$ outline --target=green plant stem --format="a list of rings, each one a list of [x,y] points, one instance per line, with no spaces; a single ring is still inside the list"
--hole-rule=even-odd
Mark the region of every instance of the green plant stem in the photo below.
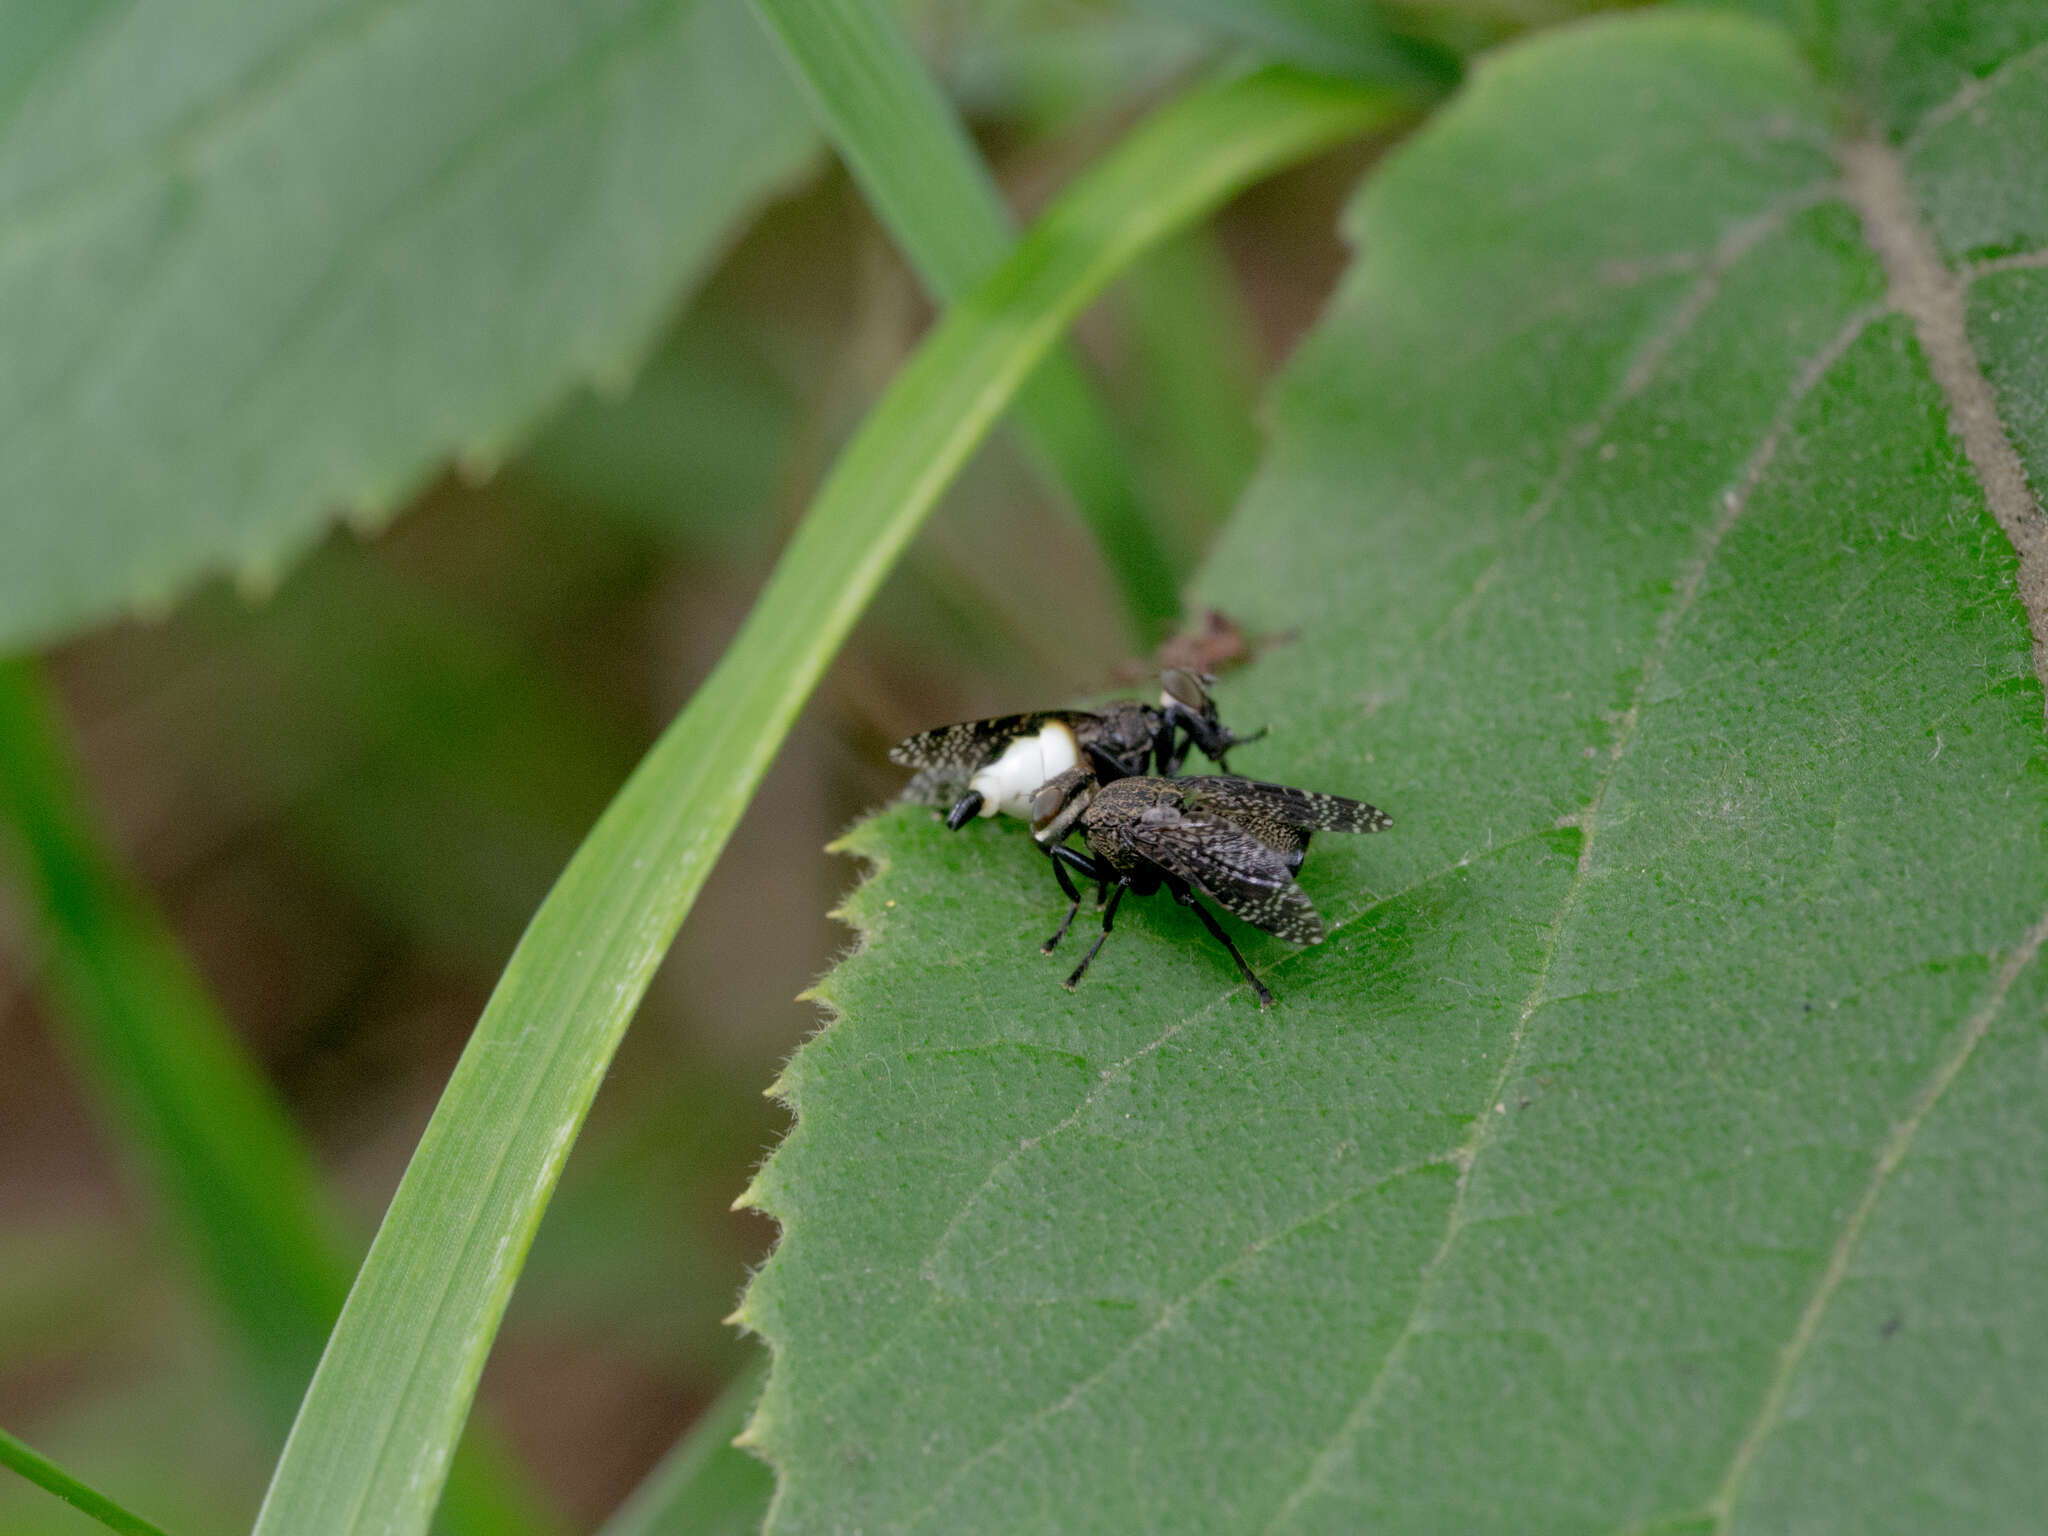
[[[1013,222],[1002,196],[957,115],[922,64],[896,16],[878,0],[755,0],[755,7],[779,41],[811,94],[818,116],[852,175],[936,302],[955,303],[998,266],[1016,244]],[[1023,435],[1047,473],[1072,496],[1121,592],[1135,637],[1146,645],[1159,638],[1176,618],[1183,565],[1177,565],[1140,501],[1126,447],[1077,354],[1057,345],[1037,368],[1016,402]]]
[[[1190,93],[1141,126],[1062,196],[1001,268],[937,324],[840,458],[728,653],[605,812],[538,911],[499,982],[408,1167],[327,1348],[278,1466],[256,1530],[264,1536],[374,1531],[392,1536],[424,1529],[498,1323],[560,1168],[626,1026],[670,941],[806,697],[934,502],[1074,315],[1139,254],[1257,177],[1402,113],[1402,97],[1271,69]]]
[[[168,1536],[161,1528],[127,1509],[76,1478],[0,1428],[0,1464],[12,1468],[23,1477],[123,1536]]]
[[[354,1247],[325,1198],[312,1156],[157,913],[105,845],[77,779],[49,684],[35,661],[0,659],[0,836],[8,838],[38,934],[45,982],[56,1004],[52,1016],[83,1065],[111,1128],[125,1139],[159,1191],[235,1338],[255,1402],[267,1424],[287,1425],[345,1297]],[[463,1472],[451,1489],[447,1517],[452,1529],[478,1534],[531,1530],[542,1522],[519,1508],[517,1480],[494,1468],[489,1474]]]

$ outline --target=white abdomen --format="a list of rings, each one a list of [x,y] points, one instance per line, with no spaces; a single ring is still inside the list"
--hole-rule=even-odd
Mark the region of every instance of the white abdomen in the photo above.
[[[1079,764],[1079,750],[1073,733],[1064,723],[1053,722],[1034,735],[1014,740],[998,759],[975,774],[970,787],[984,798],[979,814],[990,817],[1000,811],[1029,820],[1033,795],[1047,782]]]

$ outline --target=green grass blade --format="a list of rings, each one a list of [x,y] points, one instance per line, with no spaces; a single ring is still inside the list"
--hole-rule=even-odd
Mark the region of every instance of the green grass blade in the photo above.
[[[287,1421],[346,1291],[348,1270],[308,1152],[243,1054],[183,953],[103,845],[74,777],[49,688],[32,661],[0,663],[0,818],[18,843],[20,872],[41,930],[45,985],[113,1120],[131,1136],[238,1334],[258,1383],[258,1395],[280,1424]]]
[[[123,1536],[167,1536],[162,1529],[77,1479],[0,1428],[0,1463]]]
[[[55,1015],[115,1125],[151,1176],[236,1340],[258,1409],[280,1430],[289,1422],[345,1296],[354,1248],[327,1203],[310,1153],[159,917],[106,848],[76,779],[50,688],[34,661],[0,660],[0,836],[7,839],[39,933],[45,985],[57,1005]],[[457,1476],[446,1509],[450,1528],[475,1533],[519,1531],[538,1524],[516,1495],[517,1481],[495,1468]]]
[[[728,653],[606,811],[539,910],[500,981],[405,1174],[307,1394],[257,1525],[263,1536],[423,1529],[503,1310],[571,1141],[653,971],[805,698],[936,499],[1076,313],[1139,254],[1258,176],[1405,111],[1404,99],[1275,69],[1193,92],[1150,119],[1060,198],[1005,264],[936,326],[841,457]]]
[[[894,14],[877,0],[754,0],[810,92],[819,117],[851,173],[935,300],[954,303],[992,272],[1016,244],[1009,211],[958,116],[924,66]],[[1074,352],[1062,345],[1042,362],[1018,402],[1023,434],[1035,454],[1071,495],[1119,586],[1135,632],[1147,641],[1157,638],[1177,616],[1180,569],[1139,501],[1127,455],[1111,417]]]
[[[766,1463],[733,1444],[760,1394],[766,1375],[765,1357],[727,1387],[598,1532],[598,1536],[732,1536],[759,1531],[773,1492],[773,1475]]]
[[[970,137],[894,15],[875,0],[753,0],[804,83],[827,133],[869,202],[935,299],[950,303],[967,293],[1001,262],[1016,243],[1011,214]]]

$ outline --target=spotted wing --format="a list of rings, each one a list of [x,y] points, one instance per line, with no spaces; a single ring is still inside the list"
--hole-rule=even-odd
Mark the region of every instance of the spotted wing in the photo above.
[[[1038,730],[1051,716],[1041,713],[1025,713],[961,723],[936,728],[913,735],[890,750],[890,760],[904,767],[950,771],[968,776],[998,756],[1012,741]]]
[[[1295,880],[1285,854],[1220,816],[1163,811],[1135,818],[1120,828],[1123,839],[1140,855],[1187,882],[1243,920],[1294,944],[1320,943],[1326,930],[1318,913]]]
[[[998,758],[1014,740],[1033,734],[1055,719],[1071,724],[1086,717],[1068,712],[1033,712],[959,723],[922,732],[899,743],[888,753],[892,761],[917,770],[902,793],[903,800],[928,804],[946,804],[967,789],[975,773]]]
[[[1262,822],[1308,831],[1322,830],[1349,833],[1373,833],[1391,826],[1391,817],[1372,805],[1330,794],[1231,775],[1200,775],[1175,780],[1190,808],[1221,816],[1257,832]]]

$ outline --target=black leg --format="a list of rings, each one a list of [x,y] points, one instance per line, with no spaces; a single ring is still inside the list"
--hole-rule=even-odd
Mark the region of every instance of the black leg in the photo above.
[[[1066,935],[1079,910],[1083,897],[1066,871],[1069,865],[1079,870],[1086,878],[1098,884],[1098,904],[1101,899],[1101,877],[1098,868],[1091,859],[1069,848],[1057,845],[1046,850],[1051,861],[1060,887],[1072,904],[1054,935],[1041,945],[1042,952],[1048,954],[1053,952]]]
[[[1266,735],[1268,728],[1264,727],[1249,735],[1237,736],[1226,727],[1178,703],[1170,703],[1164,711],[1170,729],[1176,728],[1187,735],[1187,744],[1171,751],[1176,766],[1161,769],[1166,776],[1173,776],[1189,750],[1198,748],[1222,770],[1227,771],[1226,759],[1228,751],[1240,745],[1258,741]]]
[[[1154,753],[1158,774],[1163,777],[1176,777],[1184,763],[1188,746],[1181,743],[1176,713],[1186,714],[1178,705],[1168,705],[1162,723],[1154,738]]]
[[[970,789],[953,805],[946,818],[946,824],[950,830],[958,831],[978,815],[984,803],[982,795]]]
[[[1098,744],[1091,744],[1087,749],[1088,758],[1099,784],[1107,784],[1130,775],[1130,771],[1125,764]],[[1141,761],[1138,769],[1142,772],[1143,765]]]
[[[1233,942],[1214,918],[1185,885],[1176,884],[1172,891],[1177,902],[1192,909],[1200,918],[1211,934],[1226,948],[1242,974],[1254,990],[1262,1010],[1273,1005],[1275,998],[1250,968]]]
[[[1066,935],[1080,908],[1082,897],[1069,876],[1062,861],[1054,856],[1052,863],[1059,885],[1070,902],[1069,908],[1055,933],[1041,945],[1042,953],[1051,954]]]
[[[1103,912],[1101,932],[1093,945],[1064,983],[1069,991],[1074,989],[1112,930],[1114,916],[1123,894],[1128,887],[1127,883],[1120,881],[1110,896]]]

